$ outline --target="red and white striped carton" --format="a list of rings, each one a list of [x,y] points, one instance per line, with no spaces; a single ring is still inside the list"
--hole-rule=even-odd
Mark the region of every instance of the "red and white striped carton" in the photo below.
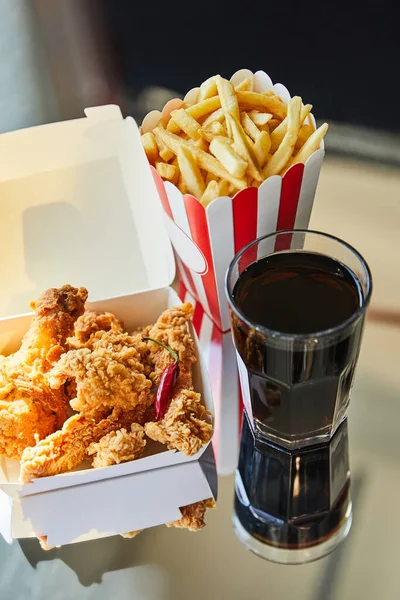
[[[193,325],[198,337],[203,360],[207,369],[214,403],[214,435],[212,441],[217,467],[218,475],[229,475],[235,471],[238,457],[240,428],[243,409],[242,398],[236,359],[236,353],[230,331],[223,333],[207,315],[202,306],[185,287],[181,280],[178,292],[179,296],[183,302],[191,302],[194,307]]]
[[[324,155],[324,145],[321,141],[321,146],[305,163],[292,166],[283,177],[276,175],[265,180],[258,189],[253,187],[243,189],[233,197],[220,197],[209,204],[206,208],[191,194],[183,195],[176,186],[169,182],[164,182],[153,168],[153,174],[164,210],[167,230],[177,256],[178,267],[185,286],[202,305],[206,313],[223,332],[230,330],[229,315],[224,289],[225,274],[232,259],[244,246],[258,237],[278,230],[308,227],[316,189]],[[236,85],[246,78],[251,78],[253,91],[262,92],[273,89],[287,105],[290,99],[287,88],[279,83],[274,85],[268,75],[262,71],[254,72],[244,69],[233,74],[231,81]],[[142,132],[151,131],[162,117],[166,117],[184,102],[179,99],[173,99],[166,104],[162,112],[153,111],[146,116],[142,125]],[[194,101],[198,88],[187,93],[184,101]],[[314,116],[309,115],[310,120],[315,124]]]

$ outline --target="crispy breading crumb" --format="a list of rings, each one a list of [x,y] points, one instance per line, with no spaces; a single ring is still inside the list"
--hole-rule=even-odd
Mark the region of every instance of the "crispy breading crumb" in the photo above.
[[[211,498],[206,500],[200,501],[180,508],[182,515],[181,519],[167,524],[167,527],[187,528],[190,531],[197,531],[205,527],[206,525],[204,518],[207,509],[212,509],[216,507],[215,501]]]
[[[136,423],[132,423],[130,431],[123,428],[116,431],[112,431],[100,439],[99,442],[90,444],[87,450],[88,455],[94,455],[92,466],[96,468],[114,465],[123,462],[134,460],[142,456],[146,443],[144,430],[142,426]]]

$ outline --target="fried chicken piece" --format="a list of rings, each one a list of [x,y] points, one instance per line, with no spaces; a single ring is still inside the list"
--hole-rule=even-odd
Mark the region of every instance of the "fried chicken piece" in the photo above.
[[[70,337],[67,341],[70,348],[75,349],[86,347],[91,347],[92,343],[92,338],[95,333],[101,331],[112,331],[116,333],[123,333],[124,330],[123,325],[113,314],[108,312],[100,313],[92,311],[87,311],[77,319],[74,328],[74,336]]]
[[[74,322],[83,312],[88,293],[84,287],[79,289],[66,285],[59,289],[52,288],[43,293],[37,301],[30,304],[35,313],[29,329],[23,339],[19,350],[13,354],[6,357],[0,357],[0,454],[16,459],[20,458],[24,448],[34,445],[37,439],[41,439],[61,427],[67,417],[68,401],[63,389],[53,390],[48,383],[47,374],[65,350],[66,338],[72,334]]]
[[[158,340],[170,347],[178,353],[180,372],[175,385],[171,402],[163,418],[159,421],[145,423],[145,434],[152,439],[167,445],[169,449],[178,449],[186,455],[194,455],[200,450],[201,446],[210,440],[212,434],[211,415],[201,403],[201,396],[193,390],[192,377],[192,365],[196,360],[194,343],[190,335],[187,324],[193,313],[193,307],[189,302],[179,306],[165,311],[148,333],[148,337]],[[151,358],[155,365],[154,379],[156,382],[167,366],[173,362],[171,354],[154,342],[149,341],[150,353]]]
[[[201,395],[191,390],[183,389],[173,399],[165,415],[160,421],[151,422],[145,423],[145,431],[147,436],[154,440],[167,445],[168,449],[176,449],[188,456],[194,455],[201,449],[202,445],[208,443],[211,438],[212,433],[211,416],[209,412],[201,403]]]
[[[142,530],[135,530],[137,531],[133,531],[120,534],[123,538],[126,538],[130,539],[134,538],[142,532]]]
[[[116,408],[112,413],[107,416],[98,414],[97,418],[80,414],[73,415],[64,424],[61,430],[55,432],[32,447],[26,448],[22,454],[21,463],[20,481],[25,484],[36,478],[60,474],[79,466],[87,456],[87,448],[94,442],[98,442],[106,435],[127,425],[128,416]]]
[[[132,423],[130,431],[124,428],[111,432],[104,436],[97,442],[91,443],[86,452],[89,456],[94,455],[92,466],[96,468],[114,465],[123,462],[131,461],[141,457],[144,451],[146,444],[145,435],[143,427],[136,423]]]
[[[212,509],[216,507],[215,501],[211,498],[206,500],[200,501],[180,508],[182,515],[181,519],[165,524],[169,527],[186,528],[190,531],[197,531],[205,527],[206,525],[204,518],[207,509]]]
[[[91,336],[91,348],[85,347],[69,351],[63,355],[57,364],[49,374],[49,380],[52,387],[57,389],[69,379],[75,379],[77,388],[77,398],[69,402],[74,410],[86,413],[95,412],[104,408],[112,408],[116,407],[126,410],[131,410],[138,406],[147,404],[152,382],[146,377],[140,354],[136,347],[134,338],[126,333],[112,331],[98,331]]]

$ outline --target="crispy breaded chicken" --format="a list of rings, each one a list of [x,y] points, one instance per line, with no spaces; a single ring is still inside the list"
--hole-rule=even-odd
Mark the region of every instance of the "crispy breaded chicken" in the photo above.
[[[197,531],[205,527],[206,525],[204,518],[207,509],[212,509],[216,507],[215,501],[211,498],[197,502],[180,508],[182,515],[180,520],[165,524],[169,527],[186,528],[190,531]]]
[[[93,311],[87,311],[77,319],[74,328],[74,335],[67,340],[69,347],[75,349],[86,347],[91,347],[94,334],[99,331],[103,332],[112,330],[116,333],[121,333],[124,331],[123,324],[111,313],[106,312],[102,313],[98,313]]]
[[[179,306],[165,311],[148,333],[148,337],[158,340],[172,348],[178,354],[180,372],[173,393],[170,405],[161,421],[149,422],[145,424],[145,433],[152,439],[167,445],[169,449],[177,449],[188,455],[192,455],[199,451],[202,445],[206,443],[211,439],[212,431],[211,418],[210,414],[202,404],[200,394],[193,391],[192,374],[192,365],[196,360],[194,343],[189,331],[187,324],[193,313],[193,307],[189,302]],[[154,342],[148,341],[151,359],[155,365],[154,379],[158,381],[159,377],[166,367],[174,361],[171,354]]]
[[[130,430],[123,428],[119,430],[110,432],[104,436],[97,442],[91,443],[87,450],[88,456],[94,456],[92,466],[96,468],[114,465],[122,462],[131,461],[141,457],[144,451],[146,444],[145,435],[143,427],[136,423],[132,423]]]
[[[147,436],[154,440],[167,445],[168,449],[176,449],[188,456],[194,455],[201,449],[202,445],[210,441],[212,433],[211,417],[209,412],[201,403],[201,395],[191,390],[184,389],[173,395],[174,397],[164,417],[159,421],[147,422],[145,425],[145,431]]]
[[[136,347],[134,338],[126,333],[117,332],[111,330],[95,332],[91,337],[90,346],[71,350],[64,354],[49,374],[49,380],[52,388],[57,389],[70,379],[76,380],[76,398],[69,403],[74,410],[86,413],[95,412],[104,408],[120,408],[126,410],[131,410],[140,405],[146,405],[152,384],[146,376],[139,352]]]
[[[22,454],[21,461],[20,481],[25,484],[35,478],[59,474],[70,470],[80,465],[87,456],[88,447],[94,442],[99,442],[103,437],[111,432],[127,426],[130,419],[122,411],[116,409],[106,416],[97,414],[97,418],[81,414],[74,415],[65,422],[61,430],[55,432],[39,442],[36,446],[26,448]]]
[[[25,447],[34,445],[37,439],[41,439],[61,427],[67,417],[68,400],[61,386],[57,391],[51,388],[47,379],[47,374],[65,350],[66,339],[71,335],[75,321],[83,312],[88,293],[84,287],[79,289],[66,285],[59,289],[49,289],[35,302],[31,302],[31,308],[35,311],[30,328],[23,339],[19,350],[10,356],[0,358],[0,454],[12,458],[19,459]]]

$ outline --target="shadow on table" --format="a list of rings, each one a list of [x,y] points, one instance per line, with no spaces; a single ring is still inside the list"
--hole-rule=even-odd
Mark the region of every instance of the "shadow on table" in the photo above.
[[[101,583],[103,574],[138,566],[145,563],[141,559],[141,540],[147,536],[146,532],[142,532],[138,538],[132,539],[126,539],[116,536],[69,545],[47,551],[42,550],[38,541],[32,538],[19,540],[18,542],[23,553],[31,566],[35,568],[39,563],[59,559],[71,568],[77,576],[80,583],[84,586],[90,586],[95,583]]]
[[[353,509],[353,519],[352,526],[348,538],[340,545],[338,549],[329,556],[326,562],[326,568],[324,572],[319,586],[314,596],[314,600],[331,600],[336,597],[336,585],[338,577],[340,577],[342,564],[346,557],[346,553],[350,550],[352,537],[355,533],[358,523],[357,518],[357,514],[361,512],[362,508],[362,496],[366,481],[365,473],[360,473],[351,477],[351,493]]]

